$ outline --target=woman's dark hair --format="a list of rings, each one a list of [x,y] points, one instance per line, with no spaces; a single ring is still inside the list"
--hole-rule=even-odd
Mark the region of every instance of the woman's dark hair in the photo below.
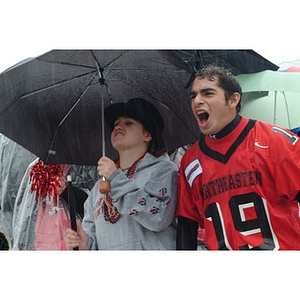
[[[240,100],[237,106],[236,107],[237,112],[239,112],[241,108],[242,89],[240,85],[233,74],[228,70],[222,67],[215,65],[208,65],[196,72],[195,77],[195,78],[199,78],[201,79],[205,78],[211,81],[213,81],[217,80],[220,87],[224,89],[226,102],[228,102],[230,97],[236,92],[240,94]]]

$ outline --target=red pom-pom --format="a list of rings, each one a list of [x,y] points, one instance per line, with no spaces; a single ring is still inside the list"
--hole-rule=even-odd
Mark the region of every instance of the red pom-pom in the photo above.
[[[36,192],[35,200],[37,201],[40,196],[43,201],[48,196],[49,198],[53,197],[54,205],[57,205],[57,201],[59,194],[59,189],[61,188],[62,184],[60,179],[63,175],[63,170],[59,164],[52,164],[46,165],[40,158],[39,161],[31,168],[30,172],[30,176],[31,188],[29,192]]]

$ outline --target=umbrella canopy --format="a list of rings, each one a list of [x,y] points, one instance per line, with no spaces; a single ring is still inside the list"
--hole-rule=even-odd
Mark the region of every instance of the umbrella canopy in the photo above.
[[[267,70],[259,73],[238,75],[237,78],[242,88],[243,93],[242,97],[241,114],[249,118],[256,119],[288,129],[291,129],[300,126],[299,111],[300,113],[300,73],[296,73],[276,72]]]
[[[252,73],[258,72],[266,70],[271,70],[276,71],[279,67],[252,50],[240,50],[234,49],[228,50],[222,49],[224,50],[175,50],[194,70],[200,69],[204,66],[210,64],[216,64],[230,70],[234,75]]]
[[[195,62],[195,57],[206,63],[229,62],[242,72],[269,68],[275,68],[269,62],[252,51],[244,50],[180,50],[176,51],[170,50],[53,50],[41,56],[24,61],[0,74],[0,132],[26,148],[47,163],[75,164],[80,165],[95,165],[105,149],[108,156],[116,154],[108,142],[104,146],[102,141],[110,141],[110,133],[107,127],[103,133],[101,123],[103,107],[115,102],[125,102],[131,98],[140,97],[152,102],[162,114],[165,124],[163,135],[169,151],[183,145],[195,142],[199,135],[199,129],[191,113],[187,86],[196,68],[202,65]],[[244,59],[249,56],[248,64]]]
[[[191,116],[188,92],[185,86],[190,77],[190,68],[174,51],[162,50],[54,50],[43,55],[11,68],[0,75],[0,132],[26,148],[48,163],[59,163],[85,165],[95,165],[102,154],[101,118],[102,102],[106,106],[114,102],[125,102],[132,97],[141,97],[153,103],[160,110],[165,122],[165,129],[163,134],[166,141],[166,146],[170,150],[182,145],[193,142],[197,139],[199,131],[196,124]],[[113,155],[109,141],[106,145],[106,155]],[[104,140],[110,141],[110,132],[106,127]]]

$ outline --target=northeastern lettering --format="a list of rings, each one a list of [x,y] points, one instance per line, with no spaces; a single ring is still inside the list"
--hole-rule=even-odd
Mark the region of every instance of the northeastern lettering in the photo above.
[[[262,184],[261,172],[248,171],[246,172],[242,172],[225,176],[209,182],[203,184],[201,191],[200,191],[204,199],[206,199],[223,193],[229,190],[237,189],[239,188],[252,186],[256,185],[261,186]]]

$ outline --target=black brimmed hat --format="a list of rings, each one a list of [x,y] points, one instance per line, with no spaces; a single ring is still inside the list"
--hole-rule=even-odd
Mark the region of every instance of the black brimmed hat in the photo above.
[[[162,136],[162,132],[164,128],[164,123],[163,119],[158,111],[155,106],[146,100],[141,98],[134,98],[125,103],[121,102],[112,104],[105,108],[104,113],[106,122],[110,129],[113,130],[115,121],[118,117],[122,116],[126,116],[133,119],[138,121],[143,124],[144,128],[151,133],[152,137],[152,142],[156,150],[160,150],[165,148],[165,144]]]

